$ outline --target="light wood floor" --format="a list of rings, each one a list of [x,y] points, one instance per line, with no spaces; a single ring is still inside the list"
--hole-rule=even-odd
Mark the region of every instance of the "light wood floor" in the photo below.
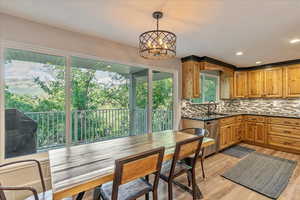
[[[204,196],[203,200],[268,200],[270,199],[244,187],[234,183],[220,176],[224,172],[232,167],[239,162],[240,159],[220,153],[206,158],[204,164],[207,178],[204,181],[202,178],[200,164],[197,169],[198,171],[197,181],[200,188]],[[256,151],[267,154],[292,160],[298,161],[298,164],[291,179],[290,180],[288,185],[284,192],[280,196],[279,200],[300,200],[300,155],[292,154],[265,148],[246,144],[241,144],[241,145],[256,149]],[[174,185],[174,199],[179,200],[187,200],[192,199],[191,195]],[[167,185],[162,181],[160,181],[159,188],[159,200],[163,200],[167,199]],[[186,178],[183,174],[183,176],[177,178],[180,182],[187,183]],[[92,192],[87,192],[85,199],[88,200],[92,199]]]

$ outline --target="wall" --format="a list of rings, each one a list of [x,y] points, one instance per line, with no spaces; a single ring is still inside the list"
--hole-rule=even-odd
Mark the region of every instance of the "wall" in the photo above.
[[[120,63],[138,66],[152,66],[168,70],[174,70],[180,73],[181,69],[181,61],[177,58],[169,60],[152,61],[141,58],[138,54],[138,49],[134,47],[103,39],[103,38],[85,35],[38,23],[0,13],[0,39],[4,41],[9,41],[18,42],[30,45],[54,49],[66,52],[73,52],[75,53],[98,57],[104,60]],[[37,187],[40,192],[39,181],[36,169],[31,165],[21,166],[21,167],[5,169],[0,170],[0,182],[6,185],[17,186],[25,185]],[[29,193],[19,192],[8,192],[7,195],[9,200],[16,200],[23,199],[30,194]],[[51,189],[49,166],[47,159],[43,161],[43,167],[47,184],[47,188]],[[180,88],[178,91],[178,98],[180,98]],[[179,86],[181,85],[179,75]],[[3,144],[0,140],[0,145],[4,145]],[[178,120],[181,116],[177,116]]]
[[[181,62],[179,58],[167,60],[154,61],[141,58],[138,54],[138,49],[134,47],[103,39],[104,38],[89,36],[85,35],[38,23],[0,13],[0,38],[24,43],[36,45],[44,47],[73,52],[99,57],[105,60],[113,61],[126,64],[130,64],[161,67],[168,69],[172,68],[177,70],[181,67]]]
[[[234,100],[226,100],[220,101],[217,108],[217,112],[228,112],[259,113],[272,113],[286,115],[300,115],[300,99],[236,99]],[[202,115],[206,113],[207,107],[206,105],[193,104],[189,101],[183,100],[181,104],[182,108],[181,115],[186,117],[193,116]]]

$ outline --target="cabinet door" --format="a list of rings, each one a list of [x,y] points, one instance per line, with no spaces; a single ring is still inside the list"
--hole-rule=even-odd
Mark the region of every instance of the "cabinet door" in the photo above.
[[[230,145],[231,137],[232,137],[231,134],[232,134],[231,127],[232,126],[228,125],[226,126],[222,126],[220,129],[220,149],[223,149],[229,146]]]
[[[191,61],[187,61],[182,64],[182,97],[185,99],[195,98],[199,98],[201,94],[200,93],[200,83],[201,85],[200,76],[200,70],[201,66],[199,62]]]
[[[284,85],[285,97],[300,97],[300,64],[299,64],[288,67],[285,67],[284,70]]]
[[[259,143],[264,144],[266,143],[266,129],[264,124],[262,123],[256,123],[255,139],[255,143]]]
[[[229,75],[223,72],[221,72],[220,79],[220,99],[231,99],[233,96],[233,74]]]
[[[250,141],[252,141],[252,143],[255,139],[256,128],[256,124],[255,123],[247,122],[246,125],[246,127],[245,140]]]
[[[260,97],[262,96],[263,82],[263,71],[261,70],[255,70],[251,71],[248,71],[248,97]]]
[[[242,123],[239,123],[234,126],[235,127],[234,130],[234,143],[237,143],[241,141],[244,135],[244,127]]]
[[[264,87],[263,96],[266,97],[282,97],[283,95],[283,71],[281,67],[274,67],[276,68],[272,68],[264,70]]]
[[[247,72],[245,71],[238,71],[234,73],[234,97],[238,98],[242,98],[247,97],[247,87],[248,89],[247,82]]]

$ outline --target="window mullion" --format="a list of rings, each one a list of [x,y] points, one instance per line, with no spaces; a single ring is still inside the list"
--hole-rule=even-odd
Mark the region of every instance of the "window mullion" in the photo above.
[[[148,105],[147,110],[148,108],[147,117],[147,131],[148,133],[152,133],[152,117],[153,107],[152,109],[153,101],[153,97],[152,99],[153,91],[153,73],[152,69],[149,69],[148,72]]]
[[[0,47],[0,164],[5,158],[5,133],[4,116],[5,118],[4,111],[4,107],[5,102],[4,95],[4,51],[3,46],[1,40]]]
[[[69,56],[66,57],[65,83],[65,104],[66,122],[65,127],[66,127],[65,131],[66,143],[67,146],[71,146],[72,141],[71,130],[71,96],[72,92],[71,91],[72,87],[71,70],[71,57]]]

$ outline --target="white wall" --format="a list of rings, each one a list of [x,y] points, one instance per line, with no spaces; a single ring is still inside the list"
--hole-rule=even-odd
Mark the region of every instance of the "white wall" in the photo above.
[[[99,57],[104,60],[117,62],[118,63],[129,64],[139,66],[154,66],[167,69],[173,69],[179,72],[179,87],[181,78],[180,72],[181,64],[180,59],[177,58],[169,60],[153,61],[144,59],[139,56],[137,48],[96,37],[89,36],[38,23],[0,13],[0,39],[4,41],[11,41],[48,48],[56,49],[58,50]],[[38,177],[32,165],[26,165],[15,169],[9,168],[11,169],[0,170],[0,180],[3,184],[16,186],[25,185],[38,186]],[[48,188],[51,188],[48,161],[43,158],[43,167]],[[11,192],[7,194],[9,200],[17,200],[22,199],[29,194],[27,193],[14,193]],[[3,142],[0,145],[3,145]]]
[[[81,53],[83,54],[100,57],[105,60],[109,60],[127,64],[155,66],[166,68],[180,69],[181,64],[180,59],[176,58],[168,60],[153,61],[144,59],[139,56],[137,48],[107,40],[99,37],[94,37],[81,34],[38,23],[0,13],[0,37],[6,40],[10,40],[15,41],[51,48],[68,51]]]

